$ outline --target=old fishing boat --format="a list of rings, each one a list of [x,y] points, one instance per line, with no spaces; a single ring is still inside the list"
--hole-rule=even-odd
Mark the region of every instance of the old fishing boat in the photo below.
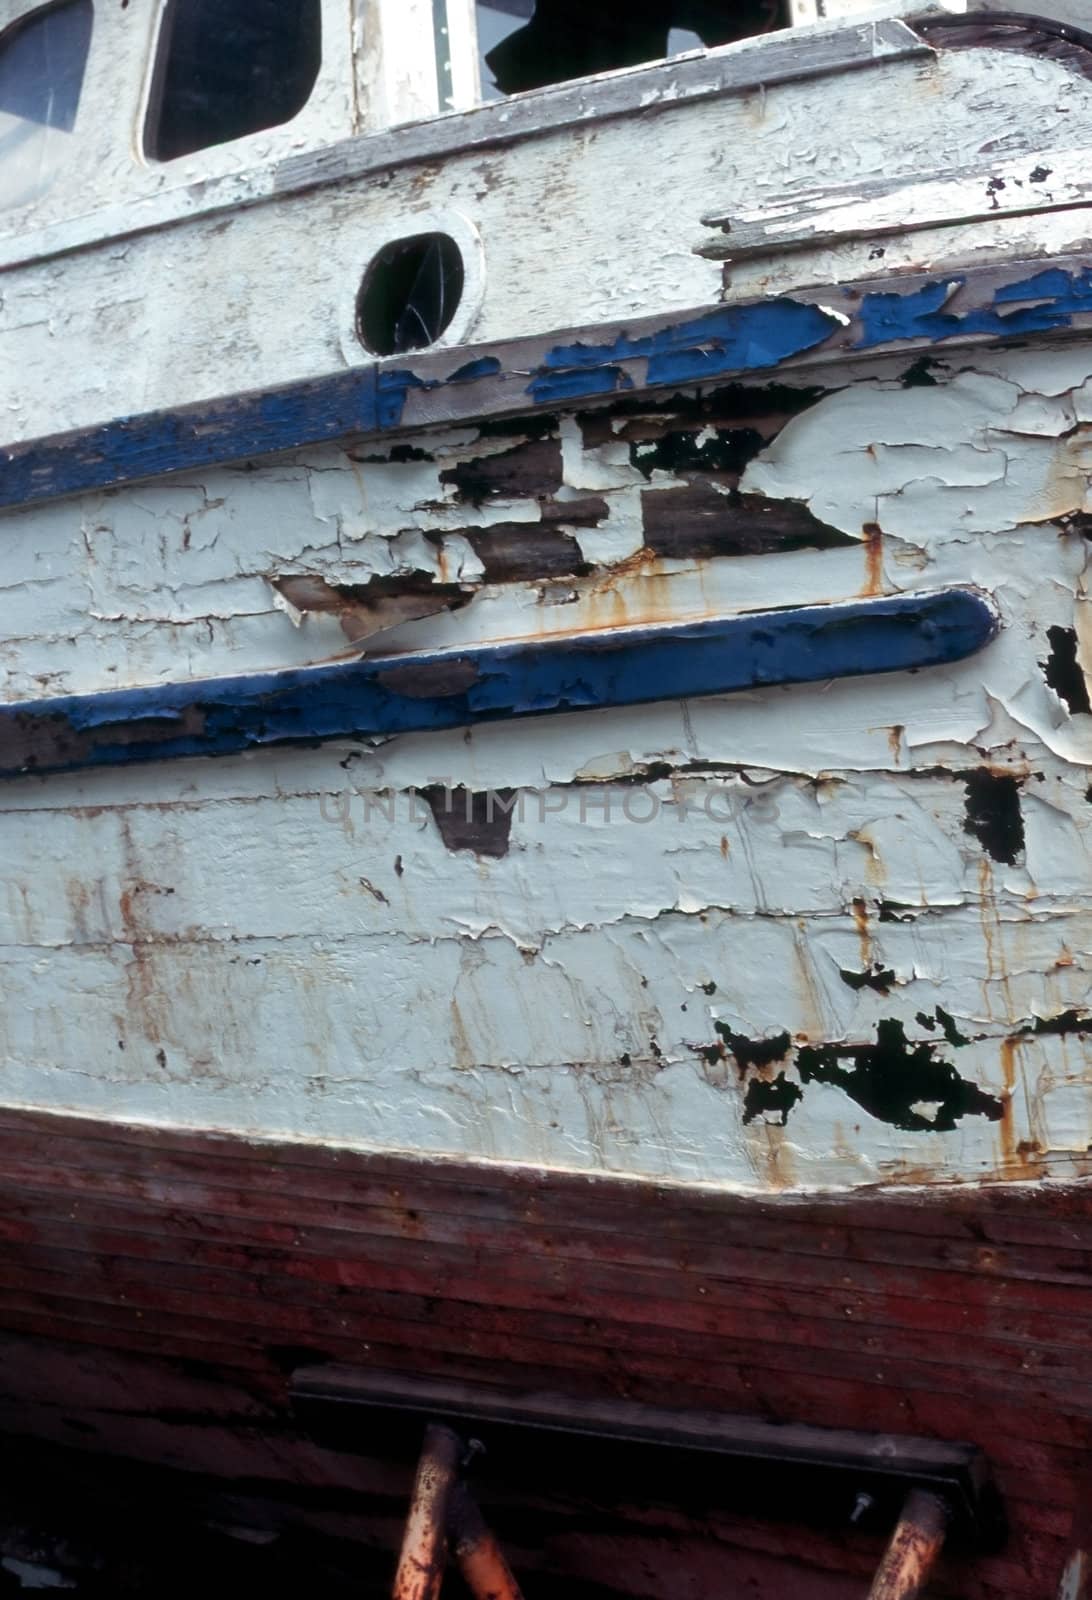
[[[665,0],[599,7],[547,0],[0,0],[0,836],[1,840],[0,1425],[23,1492],[46,1483],[96,1517],[137,1493],[260,1539],[346,1539],[375,1593],[387,1593],[425,1423],[436,1452],[415,1504],[417,1555],[444,1538],[435,1485],[463,1468],[454,1435],[484,1440],[474,1494],[524,1593],[598,1597],[912,1595],[1025,1600],[1084,1593],[1092,1410],[1092,1015],[1090,475],[1092,471],[1092,39],[1072,12]],[[426,1561],[401,1592],[436,1593]]]

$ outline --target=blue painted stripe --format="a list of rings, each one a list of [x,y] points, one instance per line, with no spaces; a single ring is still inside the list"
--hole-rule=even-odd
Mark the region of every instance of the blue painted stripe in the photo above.
[[[0,506],[18,506],[73,493],[106,488],[151,477],[280,452],[299,446],[379,433],[400,425],[407,391],[422,384],[412,373],[371,367],[273,391],[245,394],[203,405],[121,419],[69,435],[0,452]]]
[[[416,426],[561,405],[675,384],[693,384],[774,371],[785,363],[824,350],[834,353],[989,336],[1001,340],[1092,324],[1092,268],[1082,258],[1030,272],[1026,265],[998,283],[998,269],[971,269],[953,278],[875,282],[721,307],[680,320],[650,319],[603,342],[520,340],[498,354],[473,352],[452,372],[452,352],[425,352],[413,358],[413,367],[370,366],[264,392],[238,395],[185,408],[112,420],[109,424],[0,449],[0,507],[14,507],[164,475]],[[961,291],[958,309],[951,310],[953,286]]]
[[[0,777],[183,757],[222,755],[269,745],[320,742],[324,739],[446,729],[512,717],[613,707],[873,673],[903,671],[960,660],[985,644],[997,630],[994,611],[975,591],[957,589],[938,594],[877,599],[836,606],[805,607],[654,628],[476,647],[464,651],[369,659],[319,667],[13,704],[0,710]]]
[[[815,347],[843,326],[832,314],[787,298],[709,312],[637,337],[621,334],[609,346],[541,345],[527,367],[518,357],[506,372],[497,356],[484,355],[443,376],[436,375],[437,361],[449,364],[451,355],[418,357],[420,371],[371,366],[265,392],[244,394],[197,406],[118,419],[102,426],[0,450],[0,507],[15,506],[187,470],[397,429],[403,425],[407,395],[442,390],[433,410],[439,419],[465,413],[465,404],[451,393],[483,392],[495,400],[499,385],[515,386],[520,408],[562,403],[634,387],[634,378],[617,363],[639,361],[646,367],[644,381],[649,385],[765,368]],[[489,414],[490,400],[470,411]]]
[[[1067,271],[1051,268],[997,288],[989,304],[950,311],[943,309],[957,289],[964,287],[967,277],[958,274],[942,281],[929,283],[911,292],[876,292],[865,297],[860,308],[857,348],[869,348],[907,339],[926,339],[935,344],[959,337],[990,335],[998,339],[1053,332],[1070,327],[1075,316],[1092,311],[1092,270]]]

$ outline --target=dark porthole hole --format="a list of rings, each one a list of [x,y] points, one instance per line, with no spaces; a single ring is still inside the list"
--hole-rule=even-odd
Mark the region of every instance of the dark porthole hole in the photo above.
[[[399,354],[433,345],[450,325],[462,300],[465,282],[464,260],[455,241],[444,233],[426,233],[392,241],[379,252],[367,270],[358,299],[357,316],[359,338],[371,352],[380,356]]]

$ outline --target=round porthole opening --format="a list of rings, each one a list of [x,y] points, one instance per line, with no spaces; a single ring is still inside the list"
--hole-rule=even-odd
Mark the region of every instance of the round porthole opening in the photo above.
[[[386,356],[422,349],[434,344],[450,325],[462,300],[465,278],[463,258],[455,240],[443,233],[427,233],[394,240],[380,251],[367,269],[358,299],[357,314],[358,334],[364,345],[375,355]]]

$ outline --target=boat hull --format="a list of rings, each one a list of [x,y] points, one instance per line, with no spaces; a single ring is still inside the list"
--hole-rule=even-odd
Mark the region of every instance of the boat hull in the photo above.
[[[1049,1595],[1082,1531],[1081,1475],[1092,1433],[1092,1351],[1089,1340],[1092,1186],[1001,1185],[934,1193],[752,1198],[515,1168],[414,1160],[7,1112],[0,1119],[0,1324],[0,1428],[26,1443],[28,1471],[61,1450],[67,1472],[106,1485],[134,1462],[183,1476],[186,1505],[234,1521],[360,1540],[360,1571],[389,1577],[420,1431],[410,1418],[401,1450],[370,1454],[365,1424],[355,1450],[332,1446],[303,1427],[289,1400],[292,1370],[322,1362],[499,1385],[514,1397],[545,1388],[586,1403],[621,1398],[839,1428],[960,1440],[979,1445],[990,1461],[1010,1522],[1009,1542],[996,1554],[953,1551],[931,1593],[968,1599]],[[757,1596],[836,1596],[874,1570],[882,1539],[785,1504],[745,1509],[711,1483],[699,1510],[671,1504],[670,1476],[648,1487],[649,1502],[587,1518],[588,1502],[526,1460],[518,1482],[484,1484],[482,1492],[530,1592],[562,1578],[598,1595],[662,1596],[749,1582]]]

